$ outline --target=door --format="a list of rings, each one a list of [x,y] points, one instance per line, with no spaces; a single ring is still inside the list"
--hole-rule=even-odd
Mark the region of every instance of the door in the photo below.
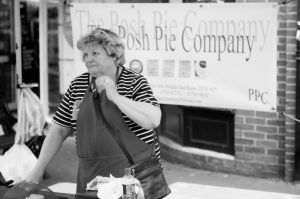
[[[28,84],[31,83],[35,83],[39,84],[39,68],[40,70],[39,63],[39,2],[35,1],[31,1],[21,0],[20,5],[21,33],[21,39],[22,43],[21,48],[21,55],[22,59],[21,63],[22,73],[22,83]],[[39,96],[39,87],[30,88],[34,91],[33,92]]]
[[[7,0],[9,1],[0,1],[0,83],[0,100],[4,100],[11,107],[16,107],[16,68],[15,45],[14,17],[14,1]]]

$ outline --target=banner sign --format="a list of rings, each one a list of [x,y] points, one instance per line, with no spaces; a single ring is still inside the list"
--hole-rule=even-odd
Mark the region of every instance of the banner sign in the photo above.
[[[73,38],[74,45],[80,37],[96,27],[112,29],[122,38],[125,46],[126,64],[125,66],[144,75],[150,83],[156,97],[161,104],[168,104],[217,108],[259,110],[257,111],[276,111],[277,75],[277,5],[273,3],[212,3],[208,4],[190,3],[183,4],[141,3],[137,4],[75,3],[71,5],[71,14]],[[79,50],[74,48],[75,58],[75,68],[72,68],[74,75],[84,71],[85,67]]]

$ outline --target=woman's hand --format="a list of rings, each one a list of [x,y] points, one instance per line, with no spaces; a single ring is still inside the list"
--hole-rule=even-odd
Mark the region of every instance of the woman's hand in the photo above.
[[[100,76],[102,77],[97,77],[95,81],[98,93],[101,93],[104,89],[106,90],[106,94],[109,100],[113,101],[114,98],[118,96],[119,96],[119,94],[117,90],[115,82],[108,76]]]
[[[41,151],[39,155],[38,161],[31,172],[30,170],[29,173],[25,178],[25,182],[37,183],[41,182],[42,179],[47,166],[52,159],[59,150],[61,147],[65,139],[73,132],[71,128],[64,127],[57,124],[53,123],[50,127],[43,144],[42,147]]]
[[[155,128],[160,124],[161,116],[161,112],[160,108],[148,103],[135,101],[119,94],[116,87],[115,82],[108,76],[100,76],[102,77],[98,77],[95,81],[98,93],[101,93],[104,89],[106,90],[106,94],[109,100],[116,104],[121,111],[123,113],[136,123],[142,127],[146,129],[151,129]]]

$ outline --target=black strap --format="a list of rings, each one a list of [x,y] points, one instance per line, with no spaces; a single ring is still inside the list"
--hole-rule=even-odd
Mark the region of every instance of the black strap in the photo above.
[[[100,103],[100,97],[97,91],[96,90],[97,96],[95,100],[94,99],[95,104],[96,102],[97,110],[100,114],[103,119],[104,123],[108,129],[112,136],[118,144],[121,149],[125,155],[128,160],[131,166],[135,164],[133,159],[126,147],[120,138],[115,132],[119,131],[118,130],[118,129],[112,127],[108,121],[107,120],[102,111],[102,109]],[[103,95],[107,93],[102,93]],[[101,91],[104,92],[105,92],[105,90]]]
[[[9,188],[13,186],[12,183],[15,181],[12,180],[6,181],[0,171],[0,186],[2,186],[9,187]]]

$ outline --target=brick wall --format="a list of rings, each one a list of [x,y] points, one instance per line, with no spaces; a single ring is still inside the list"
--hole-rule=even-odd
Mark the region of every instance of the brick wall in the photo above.
[[[279,2],[278,23],[278,42],[277,71],[278,72],[277,79],[278,113],[270,113],[254,111],[237,111],[235,123],[235,137],[236,163],[237,169],[241,172],[249,170],[254,175],[264,177],[281,177],[288,181],[292,180],[294,170],[295,130],[295,122],[280,114],[282,112],[293,115],[295,114],[296,82],[296,61],[295,57],[296,51],[296,41],[295,37],[296,33],[297,5],[297,1],[290,2],[287,4],[279,4],[283,1],[247,0],[249,1],[236,1],[245,3],[252,2]]]
[[[161,146],[162,150],[162,154],[169,154],[163,158],[178,162],[181,159],[191,166],[206,169],[240,174],[261,177],[275,177],[284,179],[288,181],[293,180],[295,151],[295,122],[280,113],[286,113],[291,115],[295,115],[296,99],[296,37],[297,1],[293,1],[286,4],[279,4],[278,9],[278,41],[277,70],[277,80],[278,112],[271,113],[267,112],[254,111],[236,110],[235,119],[235,156],[234,160],[202,156],[195,156],[164,145]],[[283,1],[251,0],[237,0],[236,3],[250,3],[281,2]]]

